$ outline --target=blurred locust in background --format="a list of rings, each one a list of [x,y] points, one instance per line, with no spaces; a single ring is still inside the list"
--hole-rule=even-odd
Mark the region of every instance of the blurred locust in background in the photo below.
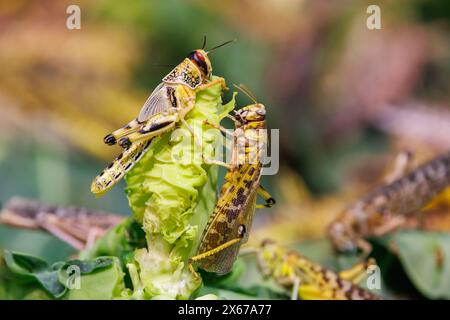
[[[0,222],[10,226],[29,229],[43,229],[78,250],[82,250],[91,247],[93,243],[110,229],[122,221],[124,217],[117,214],[78,207],[66,207],[47,204],[34,200],[18,197],[14,197],[7,202],[0,213]]]
[[[450,186],[450,151],[437,157],[409,172],[410,162],[404,155],[400,155],[397,167],[385,180],[386,184],[376,189],[344,210],[328,227],[328,235],[335,249],[342,252],[350,252],[361,248],[367,255],[371,250],[371,245],[362,238],[373,236],[381,236],[400,227],[406,222],[408,215],[416,214],[438,195]]]
[[[257,102],[247,89],[241,88],[255,103],[236,111],[233,119],[235,123],[236,129],[232,136],[232,155],[231,164],[210,160],[208,161],[228,168],[217,204],[203,233],[201,242],[196,255],[190,258],[190,268],[194,275],[193,264],[206,271],[224,274],[230,272],[242,244],[247,242],[253,218],[255,208],[264,207],[270,207],[276,202],[260,184],[262,169],[261,156],[267,145],[266,124],[265,125],[266,113],[264,105]],[[256,205],[256,199],[258,193],[266,200],[266,205]],[[226,129],[222,127],[215,127],[226,134]]]
[[[378,300],[382,298],[356,285],[363,280],[368,274],[368,269],[375,264],[374,260],[370,259],[366,262],[358,264],[347,270],[342,271],[338,273],[325,268],[318,264],[311,261],[294,251],[290,251],[270,240],[265,240],[257,250],[258,260],[260,268],[265,275],[272,277],[281,285],[292,290],[291,299],[295,300],[299,298],[308,300],[312,299],[317,300]]]
[[[212,79],[212,66],[208,56],[209,52],[234,41],[228,41],[207,51],[203,50],[206,44],[206,36],[202,49],[193,50],[185,59],[163,78],[162,82],[153,91],[143,106],[137,118],[133,120],[123,127],[109,134],[104,138],[104,142],[109,145],[113,145],[117,143],[125,149],[113,162],[94,179],[91,186],[91,192],[98,196],[102,195],[112,188],[117,182],[121,180],[124,176],[145,153],[149,149],[152,139],[174,129],[176,125],[181,122],[193,135],[193,131],[183,118],[195,106],[196,91],[219,82],[226,88],[223,78]]]

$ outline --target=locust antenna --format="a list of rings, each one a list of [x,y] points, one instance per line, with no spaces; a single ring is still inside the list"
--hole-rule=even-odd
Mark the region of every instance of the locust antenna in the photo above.
[[[223,43],[219,45],[208,50],[207,53],[208,53],[219,48],[224,46],[230,43],[237,41],[236,37],[235,39],[230,40]]]
[[[177,65],[169,64],[154,63],[150,64],[152,65],[152,67],[170,68],[173,68]]]
[[[202,48],[202,50],[205,49],[207,41],[207,38],[205,34],[204,36]]]
[[[256,104],[258,103],[256,98],[254,94],[250,91],[250,89],[245,86],[246,85],[240,84],[239,85],[233,84],[233,86],[242,92],[248,97]]]

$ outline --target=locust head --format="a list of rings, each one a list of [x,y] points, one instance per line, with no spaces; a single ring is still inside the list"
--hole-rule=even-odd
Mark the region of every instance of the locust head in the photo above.
[[[211,80],[212,70],[212,66],[208,56],[208,52],[202,49],[198,49],[193,51],[189,54],[187,58],[193,62],[197,67],[200,70],[201,74],[204,79]]]
[[[200,71],[203,79],[211,80],[212,74],[212,66],[208,54],[214,50],[224,46],[237,40],[236,39],[230,40],[223,43],[207,50],[205,49],[206,43],[206,37],[205,35],[202,48],[192,51],[187,57],[191,62],[195,64]]]
[[[262,272],[267,275],[271,274],[279,264],[282,260],[286,253],[286,251],[284,248],[273,241],[267,239],[262,242],[260,248],[258,252],[258,261]]]
[[[349,253],[354,252],[358,249],[355,239],[355,236],[351,228],[350,228],[345,224],[340,221],[334,221],[328,228],[328,234],[331,240],[334,249],[340,252],[345,252]]]
[[[241,124],[245,124],[253,122],[260,122],[265,121],[266,112],[264,104],[256,103],[247,106],[236,111],[234,116],[239,123]]]

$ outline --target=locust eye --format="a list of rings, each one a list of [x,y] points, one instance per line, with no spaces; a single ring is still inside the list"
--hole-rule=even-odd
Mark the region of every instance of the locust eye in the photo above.
[[[202,55],[204,54],[202,54],[197,51],[195,51],[195,55],[198,60],[205,61],[205,57]]]
[[[266,114],[266,113],[265,109],[260,109],[256,111],[257,114],[262,116]]]
[[[239,236],[243,237],[244,236],[246,232],[246,228],[245,225],[240,225],[238,229],[238,232]]]
[[[205,75],[208,75],[208,68],[204,55],[197,50],[196,51],[192,51],[188,56],[188,60],[189,59],[196,64]]]
[[[196,50],[189,53],[188,58],[189,59],[197,63],[200,63],[205,61],[205,57],[197,50]]]

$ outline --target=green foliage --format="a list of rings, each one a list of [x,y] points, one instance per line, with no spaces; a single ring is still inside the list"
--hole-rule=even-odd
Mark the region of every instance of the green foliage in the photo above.
[[[416,288],[425,296],[431,299],[450,299],[450,234],[412,231],[397,233],[393,238],[398,250],[398,255],[407,275]]]
[[[44,260],[30,255],[5,251],[0,260],[0,299],[92,299],[133,298],[140,297],[125,288],[121,262],[116,257],[107,257],[88,259],[89,255],[85,253],[84,260],[73,260],[49,265]],[[403,231],[395,234],[371,240],[374,247],[373,254],[382,272],[382,288],[374,292],[388,299],[409,298],[450,299],[450,293],[450,251],[450,236],[446,234],[418,231]],[[249,254],[239,256],[231,273],[220,277],[212,273],[202,272],[204,284],[192,297],[209,298],[213,295],[221,299],[289,299],[289,293],[272,279],[265,278],[259,270],[255,255]],[[360,258],[356,255],[335,255],[327,239],[317,239],[293,244],[290,248],[297,250],[310,259],[336,271],[341,271],[351,266]],[[130,239],[142,239],[142,235],[136,238],[129,238],[122,236],[139,229],[135,229],[137,225],[132,219],[128,219],[99,241],[96,246],[97,250],[90,251],[90,255],[94,256],[101,252],[120,256],[123,261],[131,261],[133,243]],[[81,290],[68,290],[66,286],[67,280],[67,268],[70,264],[80,266],[81,276]],[[152,297],[144,293],[144,287],[140,298],[174,298],[169,295],[156,295]],[[126,246],[121,246],[126,243],[124,239],[129,241]]]
[[[120,263],[118,259],[114,257],[100,257],[90,260],[73,260],[62,262],[57,262],[51,265],[39,258],[29,255],[15,252],[5,251],[2,255],[3,262],[0,266],[0,298],[21,299],[40,299],[44,298],[67,299],[110,299],[119,296],[124,287],[123,282],[123,276]],[[70,288],[69,284],[71,283],[73,274],[73,266],[79,270],[80,282],[80,288]]]
[[[70,300],[107,300],[116,298],[120,298],[124,290],[123,274],[121,264],[117,259],[112,259],[113,263],[109,266],[96,272],[91,271],[87,273],[82,272],[80,289],[76,289],[68,290],[63,299]],[[81,265],[85,264],[86,262],[82,260]]]

